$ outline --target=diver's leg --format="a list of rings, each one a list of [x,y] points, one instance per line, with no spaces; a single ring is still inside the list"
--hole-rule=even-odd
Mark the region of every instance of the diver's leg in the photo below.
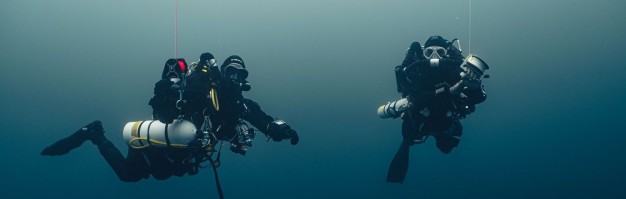
[[[447,154],[451,152],[453,148],[457,146],[460,141],[460,138],[456,137],[444,136],[434,136],[436,141],[436,145],[439,150],[444,153]]]
[[[128,172],[132,170],[135,171],[134,167],[143,167],[146,172],[147,170],[147,164],[142,157],[137,158],[136,155],[129,153],[128,158],[124,158],[120,151],[104,136],[104,130],[100,121],[95,121],[80,129],[73,134],[56,142],[50,146],[44,149],[41,153],[43,155],[49,155],[53,156],[66,154],[73,149],[79,147],[85,141],[89,140],[98,147],[100,153],[122,181],[136,181],[148,175],[140,172]],[[142,160],[144,164],[141,163]]]
[[[173,163],[172,165],[173,167],[171,171],[174,176],[182,176],[189,172],[191,169],[192,171],[193,164],[188,162],[184,161],[189,158],[193,158],[191,155],[191,150],[185,149],[180,149],[178,150],[174,150],[168,151],[167,156],[171,159]]]
[[[446,154],[450,153],[454,147],[458,146],[462,132],[462,127],[459,121],[455,121],[448,130],[447,132],[442,135],[438,135],[434,136],[436,141],[436,145],[438,149],[442,152]]]
[[[136,150],[129,149],[126,159],[122,154],[102,133],[101,135],[95,136],[92,140],[93,143],[98,146],[99,152],[114,171],[120,180],[127,182],[134,182],[139,180],[142,178],[146,178],[149,176],[148,165],[141,152]]]
[[[150,166],[150,173],[155,179],[162,180],[166,179],[172,176],[174,168],[173,163],[166,155],[164,149],[153,149],[145,151],[145,154],[149,162]]]
[[[394,156],[392,160],[388,169],[387,178],[387,182],[396,183],[402,183],[405,179],[409,164],[409,147],[417,142],[413,141],[416,140],[418,136],[419,132],[419,128],[416,128],[418,124],[416,124],[417,122],[408,118],[403,118],[402,129],[403,140],[398,150]]]
[[[409,164],[409,148],[411,145],[411,143],[406,141],[402,141],[401,145],[396,153],[393,158],[388,169],[387,178],[387,182],[396,183],[402,183],[405,179]]]
[[[125,168],[126,168],[124,176],[118,175],[122,181],[129,182],[134,182],[139,180],[143,178],[148,178],[150,174],[149,165],[147,161],[143,152],[139,150],[133,149],[129,149],[125,162]]]
[[[414,144],[419,144],[424,142],[426,137],[421,131],[422,122],[414,119],[411,117],[405,117],[407,118],[403,118],[402,127],[402,133],[404,142],[410,143],[411,145]]]
[[[102,134],[103,131],[101,121],[95,121],[78,130],[71,135],[58,141],[51,145],[45,148],[41,153],[41,155],[54,156],[62,155],[66,154],[70,151],[82,145],[83,142],[89,139],[96,134]]]

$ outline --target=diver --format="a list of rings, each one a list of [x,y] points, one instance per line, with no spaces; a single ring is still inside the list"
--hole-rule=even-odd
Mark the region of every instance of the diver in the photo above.
[[[162,79],[155,84],[154,95],[148,104],[153,108],[153,120],[128,123],[124,128],[124,138],[129,147],[126,157],[105,137],[101,121],[95,121],[79,129],[71,135],[56,142],[42,151],[40,155],[49,156],[64,155],[88,140],[98,147],[100,153],[122,181],[133,182],[146,179],[151,175],[156,179],[163,180],[172,176],[195,175],[203,162],[210,161],[217,179],[217,172],[215,168],[219,166],[219,151],[216,160],[212,159],[217,143],[224,140],[233,143],[235,153],[245,154],[247,146],[251,146],[250,140],[254,131],[247,127],[244,120],[249,122],[276,142],[289,138],[294,146],[299,140],[298,134],[282,120],[274,119],[264,113],[256,103],[241,96],[241,90],[250,86],[245,80],[248,75],[242,60],[229,59],[223,63],[222,70],[228,72],[223,74],[219,69],[212,54],[203,52],[199,61],[188,66],[183,59],[170,59],[166,62],[162,75]],[[231,68],[235,68],[236,74],[229,74]],[[221,189],[217,181],[221,198]]]
[[[230,150],[234,152],[245,155],[248,147],[252,146],[251,140],[255,135],[254,130],[248,127],[247,122],[255,127],[269,138],[275,141],[289,140],[292,145],[299,143],[299,137],[296,131],[291,128],[287,123],[282,120],[273,118],[262,111],[260,106],[252,100],[243,97],[243,91],[248,91],[252,88],[247,80],[248,74],[244,61],[240,56],[233,55],[226,58],[220,68],[222,75],[211,75],[214,90],[209,91],[212,108],[210,119],[212,126],[212,130],[218,140],[226,140],[231,142]]]
[[[430,36],[423,47],[419,42],[413,42],[410,46],[401,65],[395,68],[397,91],[402,94],[402,99],[379,106],[378,113],[381,118],[401,118],[403,140],[399,149],[392,161],[388,172],[387,181],[400,183],[404,181],[408,166],[409,147],[415,144],[424,143],[429,136],[434,137],[438,149],[447,155],[459,144],[463,129],[460,120],[475,111],[475,105],[486,100],[486,95],[480,79],[489,77],[483,73],[490,67],[479,58],[473,55],[464,58],[461,53],[460,46],[454,46],[455,40],[459,44],[457,39],[449,41],[440,36]]]
[[[88,140],[98,147],[100,153],[118,176],[120,180],[127,182],[132,182],[147,178],[151,175],[156,179],[163,180],[168,178],[173,175],[180,176],[187,174],[193,175],[197,173],[197,165],[183,163],[183,160],[187,159],[190,149],[169,150],[166,148],[156,148],[137,149],[129,147],[126,157],[105,137],[103,127],[101,121],[95,121],[79,129],[71,135],[58,141],[44,149],[40,155],[53,156],[63,155],[80,146],[84,142]],[[176,102],[179,95],[173,92],[168,92],[168,89],[162,89],[165,85],[179,87],[182,82],[184,72],[187,66],[183,59],[170,59],[166,61],[162,75],[162,80],[156,83],[154,91],[155,96],[150,101],[150,105],[161,106],[172,103],[171,109],[167,108],[153,109],[153,115],[168,115],[161,112],[166,111],[176,112]]]

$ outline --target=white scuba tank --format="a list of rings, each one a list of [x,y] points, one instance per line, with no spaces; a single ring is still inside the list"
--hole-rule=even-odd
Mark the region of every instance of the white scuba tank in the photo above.
[[[192,122],[185,120],[179,122],[175,120],[173,123],[165,124],[157,120],[147,120],[145,121],[128,122],[125,126],[123,132],[123,138],[129,146],[133,148],[156,147],[186,147],[192,141],[197,138],[196,133],[197,130],[195,126]]]
[[[402,98],[402,99],[396,101],[390,102],[384,105],[381,105],[377,110],[377,115],[383,119],[390,118],[394,118],[398,117],[411,106],[411,105],[410,101],[406,98]]]

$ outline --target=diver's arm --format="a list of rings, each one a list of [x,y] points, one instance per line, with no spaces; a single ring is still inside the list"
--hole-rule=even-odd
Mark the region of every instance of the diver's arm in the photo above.
[[[470,104],[478,104],[483,102],[486,100],[487,96],[486,92],[484,90],[484,86],[480,86],[479,88],[473,89],[465,89],[463,92],[463,94],[467,96],[467,99]]]
[[[297,144],[299,140],[299,136],[295,130],[291,129],[291,127],[283,121],[272,117],[263,112],[260,107],[257,103],[249,99],[244,99],[244,103],[248,109],[246,114],[243,115],[243,119],[247,121],[258,129],[263,133],[269,137],[276,141],[281,141],[284,139],[290,139],[292,145]]]
[[[407,50],[405,57],[401,66],[405,67],[411,64],[417,60],[425,59],[423,55],[423,51],[420,43],[415,41],[416,42],[413,42]]]
[[[407,89],[406,88],[408,83],[405,75],[404,70],[405,67],[400,65],[401,66],[396,66],[394,70],[396,79],[397,89],[398,92],[403,94],[403,97],[405,94]]]
[[[406,66],[405,65],[403,70],[407,77],[410,81],[413,81],[418,80],[414,78],[419,78],[418,74],[419,75],[420,74],[419,67],[424,65],[427,64],[428,64],[429,60],[418,60],[414,62]]]
[[[243,119],[249,122],[256,127],[265,133],[266,133],[267,127],[270,123],[274,121],[273,117],[269,116],[265,112],[261,110],[260,106],[255,102],[249,99],[244,98],[244,104],[245,104],[247,108],[247,112],[248,113],[244,114]]]
[[[422,92],[424,89],[420,83],[423,77],[421,71],[420,73],[420,68],[427,64],[428,64],[429,60],[419,60],[412,63],[407,66],[400,66],[397,71],[402,74],[396,77],[401,76],[401,79],[397,79],[400,88],[401,85],[402,90],[398,90],[403,94],[403,98],[404,97],[411,94]]]
[[[464,70],[461,66],[463,62],[463,58],[459,54],[456,56],[442,59],[441,63],[445,64],[446,66],[450,67],[450,74],[453,80],[451,81],[456,81],[456,83],[450,86],[450,94],[453,96],[459,96],[463,92],[468,89],[475,89],[480,87],[480,79],[473,73]]]
[[[411,89],[411,82],[416,82],[416,77],[419,77],[419,73],[416,62],[418,58],[416,55],[418,49],[421,53],[421,45],[417,42],[413,42],[407,51],[404,59],[401,65],[395,67],[394,71],[396,79],[397,91],[402,94],[403,97],[405,97],[410,93]]]
[[[467,98],[468,103],[473,104],[477,104],[482,102],[486,100],[486,93],[482,85],[481,76],[473,71],[469,69],[468,71],[464,71],[460,73],[461,79],[462,77],[461,83],[463,86],[462,92]]]
[[[223,82],[227,81],[223,74],[222,73],[217,66],[211,66],[207,67],[208,71],[207,72],[209,75],[212,82]]]
[[[463,91],[464,87],[464,85],[463,80],[460,80],[460,81],[453,85],[449,87],[449,93],[453,96],[459,96],[459,94]]]

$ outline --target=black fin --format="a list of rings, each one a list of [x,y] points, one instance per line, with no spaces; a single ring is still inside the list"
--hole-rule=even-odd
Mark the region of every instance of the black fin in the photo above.
[[[410,145],[407,141],[403,141],[399,148],[390,165],[389,168],[387,176],[387,182],[396,183],[402,183],[405,179],[409,164],[409,151]]]
[[[95,121],[79,129],[71,135],[56,142],[42,150],[40,154],[46,156],[57,156],[66,154],[70,151],[82,145],[82,143],[89,139],[90,139],[89,130],[93,130],[97,131],[102,132],[102,126],[100,121]]]

